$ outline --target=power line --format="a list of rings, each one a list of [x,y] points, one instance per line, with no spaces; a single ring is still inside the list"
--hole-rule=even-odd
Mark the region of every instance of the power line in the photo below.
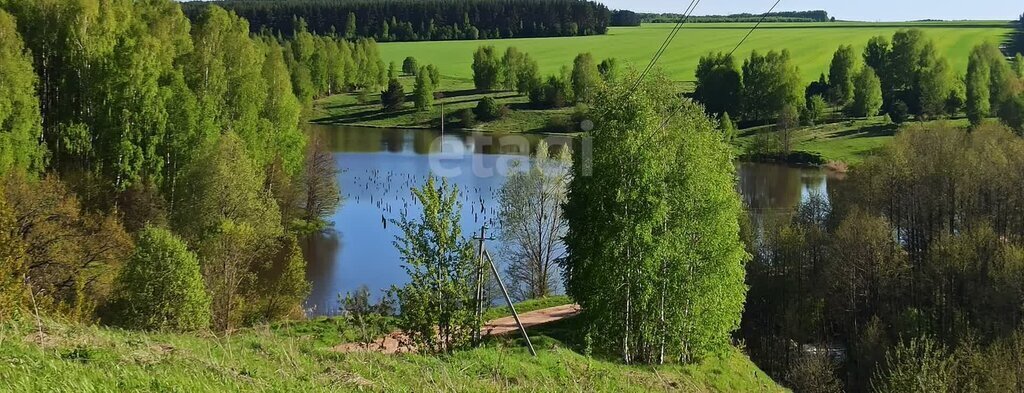
[[[777,7],[781,0],[777,0],[771,8],[767,12],[763,14],[759,21],[754,25],[734,48],[730,51],[729,56],[732,56],[737,49],[741,46],[760,25],[760,24],[764,22],[769,14]]]
[[[647,66],[639,76],[630,91],[634,91],[646,76],[656,65],[661,56],[666,52],[671,43],[678,34],[682,27],[695,10],[701,0],[691,0],[690,4],[684,12],[682,18],[675,24],[662,44],[656,52]]]

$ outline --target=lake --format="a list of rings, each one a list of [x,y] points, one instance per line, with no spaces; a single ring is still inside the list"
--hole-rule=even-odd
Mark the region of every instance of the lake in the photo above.
[[[338,294],[353,291],[365,284],[377,296],[392,285],[405,283],[406,277],[393,242],[400,231],[389,221],[399,218],[404,210],[413,218],[421,214],[412,200],[410,189],[421,186],[430,174],[442,177],[459,188],[464,236],[471,236],[483,226],[495,228],[498,209],[496,196],[510,170],[528,164],[528,155],[541,138],[555,149],[573,143],[572,138],[563,136],[472,134],[449,132],[442,135],[438,130],[398,130],[329,125],[309,125],[308,130],[324,140],[332,150],[341,172],[338,180],[344,200],[341,207],[330,220],[335,224],[332,230],[308,239],[303,247],[308,261],[307,278],[313,285],[305,306],[310,315],[333,315],[338,313]],[[754,212],[769,212],[793,208],[814,192],[826,194],[828,178],[823,170],[767,164],[739,163],[737,189]],[[492,240],[487,243],[493,255],[501,248]]]

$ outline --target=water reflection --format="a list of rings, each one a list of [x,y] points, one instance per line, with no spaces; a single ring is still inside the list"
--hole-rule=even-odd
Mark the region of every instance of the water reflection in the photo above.
[[[393,242],[398,232],[388,220],[397,219],[404,210],[412,217],[420,215],[408,191],[421,185],[429,174],[442,172],[446,179],[459,188],[464,235],[469,236],[485,224],[494,229],[498,206],[496,194],[504,182],[512,162],[526,162],[529,153],[542,137],[531,135],[470,135],[447,132],[443,137],[437,130],[406,130],[310,125],[309,132],[316,133],[329,144],[342,171],[338,178],[345,201],[333,218],[334,231],[307,239],[304,249],[309,263],[306,277],[312,282],[312,291],[305,305],[312,315],[332,315],[338,312],[337,295],[367,285],[375,295],[393,285],[405,283],[406,277]],[[747,204],[755,211],[779,211],[793,208],[815,191],[826,195],[828,180],[823,171],[764,164],[738,164],[738,188]],[[546,138],[553,151],[573,141],[567,137]],[[494,254],[500,250],[499,244],[493,240],[487,245]]]

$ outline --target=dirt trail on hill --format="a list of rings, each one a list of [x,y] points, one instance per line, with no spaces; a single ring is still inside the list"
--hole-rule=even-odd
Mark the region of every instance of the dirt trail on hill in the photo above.
[[[413,352],[412,348],[405,344],[410,340],[400,332],[393,332],[369,345],[358,343],[349,343],[338,345],[332,349],[337,352],[349,353],[356,352],[376,352],[389,354]],[[577,315],[581,309],[575,304],[569,304],[519,314],[521,321],[526,328],[553,322]],[[483,336],[497,336],[509,334],[518,334],[518,329],[514,317],[510,316],[488,321],[481,329]]]

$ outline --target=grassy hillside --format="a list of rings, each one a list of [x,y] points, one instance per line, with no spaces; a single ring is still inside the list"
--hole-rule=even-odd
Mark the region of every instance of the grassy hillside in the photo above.
[[[839,45],[852,44],[859,53],[870,37],[881,35],[889,37],[899,29],[920,28],[935,41],[938,51],[948,57],[956,72],[965,72],[968,53],[973,46],[986,40],[1001,41],[1011,30],[1009,22],[942,22],[874,23],[841,22],[831,23],[775,23],[762,25],[737,52],[744,58],[753,50],[763,51],[789,49],[807,82],[817,79],[819,73],[826,72],[832,56]],[[396,61],[399,65],[406,56],[416,57],[420,64],[436,64],[444,75],[459,78],[471,78],[472,52],[481,45],[493,45],[502,53],[507,46],[515,46],[533,56],[538,62],[543,74],[555,74],[562,65],[570,65],[577,53],[590,52],[597,58],[615,57],[640,68],[645,67],[664,39],[673,24],[646,24],[641,27],[616,27],[603,36],[465,41],[382,43],[380,49],[385,62]],[[730,51],[749,30],[752,24],[741,23],[686,24],[658,64],[674,79],[680,81],[692,81],[699,57],[709,52]]]
[[[637,367],[583,356],[553,337],[565,330],[534,331],[539,357],[533,359],[514,339],[493,340],[481,348],[444,357],[413,355],[341,354],[329,350],[345,332],[345,326],[324,319],[290,325],[286,328],[266,327],[244,331],[227,338],[166,334],[149,334],[44,321],[41,334],[33,322],[0,323],[0,391],[21,392],[42,391],[65,392],[146,391],[205,392],[238,391],[461,391],[484,392],[515,391],[730,391],[741,392],[782,390],[736,349],[724,356],[691,366]]]

